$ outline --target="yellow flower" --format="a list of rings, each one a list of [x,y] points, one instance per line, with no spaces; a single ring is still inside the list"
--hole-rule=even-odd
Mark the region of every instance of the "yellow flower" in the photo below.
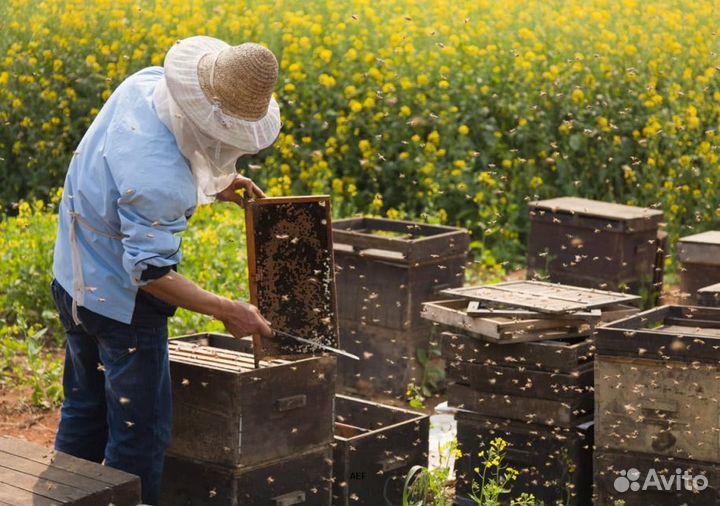
[[[469,134],[470,130],[468,126],[466,125],[460,125],[458,128],[458,133],[461,135],[466,136]]]

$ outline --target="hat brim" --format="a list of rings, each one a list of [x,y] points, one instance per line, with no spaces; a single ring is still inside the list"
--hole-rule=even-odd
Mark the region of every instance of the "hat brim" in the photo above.
[[[281,125],[279,105],[273,96],[270,101],[267,112],[263,117],[256,121],[243,120],[223,113],[216,104],[212,103],[202,90],[198,76],[198,64],[201,58],[208,54],[215,54],[231,46],[216,38],[204,36],[194,36],[177,42],[167,53],[164,62],[165,78],[169,92],[182,111],[192,123],[205,134],[236,148],[245,150],[249,153],[264,149],[272,144],[278,136]]]

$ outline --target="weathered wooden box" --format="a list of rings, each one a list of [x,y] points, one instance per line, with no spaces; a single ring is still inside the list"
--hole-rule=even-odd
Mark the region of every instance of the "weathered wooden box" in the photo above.
[[[422,380],[422,370],[416,358],[418,348],[429,349],[431,324],[420,317],[421,303],[432,299],[440,289],[461,286],[464,279],[464,269],[468,258],[469,234],[465,229],[395,220],[368,218],[336,220],[333,224],[333,237],[340,335],[344,347],[361,357],[361,363],[339,357],[338,370],[338,382],[347,391],[363,395],[382,393],[398,396],[404,394],[409,382]]]
[[[668,506],[672,505],[693,506],[706,506],[720,504],[720,468],[715,464],[668,457],[600,449],[596,449],[594,456],[594,505],[599,506],[615,506],[619,504],[626,506]],[[704,479],[708,481],[704,488]],[[684,488],[687,482],[689,488]]]
[[[288,506],[296,505],[325,506],[331,505],[332,482],[332,449],[326,446],[290,454],[272,461],[250,467],[232,468],[170,455],[166,457],[160,505],[165,506]],[[270,447],[276,439],[270,436],[264,443]]]
[[[604,450],[623,450],[654,455],[719,463],[720,459],[720,407],[717,402],[720,396],[720,308],[663,306],[598,329],[595,384],[597,447]]]
[[[440,289],[461,286],[464,280],[464,270],[468,255],[469,235],[467,231],[459,228],[385,219],[365,218],[352,218],[333,222],[333,241],[337,272],[336,277],[341,330],[343,321],[368,324],[389,329],[408,330],[420,327],[426,328],[430,325],[420,317],[421,303],[431,299]]]
[[[679,240],[677,246],[679,260],[681,264],[680,277],[680,288],[683,295],[683,301],[692,305],[697,301],[696,296],[698,290],[710,284],[720,283],[720,231],[708,231],[701,233],[684,237]]]
[[[487,343],[464,335],[446,332],[441,335],[443,354],[446,360],[446,369],[449,382],[447,392],[449,405],[462,410],[489,417],[500,417],[530,423],[573,427],[591,418],[593,411],[593,368],[591,339],[579,338],[508,344]]]
[[[128,506],[141,504],[141,487],[140,480],[137,476],[58,452],[14,438],[3,436],[0,440],[0,505],[58,505],[91,506],[109,505]]]
[[[380,394],[394,396],[403,395],[409,383],[421,383],[423,375],[423,370],[416,358],[418,348],[427,349],[431,342],[432,329],[426,328],[405,331],[401,331],[360,323],[341,321],[341,338],[343,349],[358,356],[360,360],[353,360],[338,355],[339,381],[347,392],[365,396]]]
[[[335,426],[333,504],[337,506],[364,505],[401,504],[404,478],[413,465],[427,465],[429,417],[422,413],[339,395],[336,398],[336,421]]]
[[[508,444],[505,454],[504,464],[521,471],[518,479],[510,484],[513,492],[508,495],[508,499],[517,497],[523,492],[531,493],[546,505],[585,506],[591,504],[593,472],[592,465],[593,426],[591,422],[571,428],[548,427],[501,419],[459,413],[456,417],[458,444],[463,456],[456,462],[457,495],[467,497],[472,491],[471,484],[473,480],[479,483],[480,478],[474,469],[482,469],[484,461],[478,455],[480,451],[487,450],[491,441],[498,437],[504,439]]]
[[[199,334],[172,339],[170,343],[170,360],[173,389],[173,434],[169,452],[176,456],[231,466],[247,466],[297,453],[332,441],[336,362],[333,356],[306,357],[291,361],[277,359],[260,362],[260,368],[255,368],[250,342],[218,334]]]
[[[720,282],[712,285],[700,288],[697,292],[697,299],[698,305],[703,306],[716,307],[720,307]]]
[[[658,230],[663,217],[662,211],[571,197],[564,197],[548,200],[531,202],[529,206],[531,223],[528,246],[528,277],[546,277],[553,282],[618,291],[625,288],[632,293],[652,292],[660,293],[662,285],[664,246],[666,236]]]

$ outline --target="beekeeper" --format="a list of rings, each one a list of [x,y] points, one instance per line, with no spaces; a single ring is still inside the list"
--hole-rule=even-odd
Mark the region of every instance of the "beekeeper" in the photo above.
[[[144,503],[157,504],[165,450],[170,440],[172,415],[167,322],[177,306],[220,319],[232,335],[271,334],[270,327],[254,306],[210,293],[176,272],[181,259],[181,239],[177,234],[185,229],[197,206],[217,200],[243,203],[242,196],[264,198],[263,192],[251,180],[236,174],[235,164],[240,156],[254,154],[274,143],[281,125],[278,105],[272,95],[278,76],[278,63],[270,50],[252,42],[233,47],[211,37],[192,37],[176,43],[165,56],[164,67],[145,68],[121,83],[93,121],[73,156],[65,182],[54,259],[53,293],[67,338],[64,384],[65,399],[55,446],[57,450],[141,476]]]

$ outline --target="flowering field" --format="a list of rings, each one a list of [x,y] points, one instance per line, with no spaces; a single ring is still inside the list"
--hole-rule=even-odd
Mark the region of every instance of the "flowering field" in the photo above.
[[[336,214],[369,213],[398,217],[406,216],[468,226],[474,231],[477,249],[485,246],[503,261],[522,257],[528,199],[565,194],[663,207],[672,236],[719,222],[720,168],[717,149],[720,90],[717,76],[720,9],[710,0],[525,0],[456,2],[449,0],[388,0],[383,2],[318,0],[237,1],[137,0],[9,0],[1,6],[0,63],[0,201],[7,205],[21,198],[46,197],[61,183],[70,155],[99,107],[123,78],[142,67],[161,64],[165,52],[176,39],[196,34],[214,35],[236,44],[250,39],[270,46],[282,62],[277,94],[283,113],[284,129],[274,149],[245,163],[247,171],[275,194],[328,192],[333,194]]]

